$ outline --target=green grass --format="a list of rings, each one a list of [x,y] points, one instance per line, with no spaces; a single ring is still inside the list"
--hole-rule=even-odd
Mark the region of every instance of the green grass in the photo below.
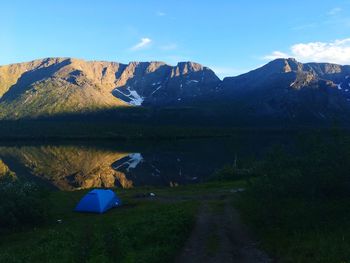
[[[223,122],[216,123],[212,120],[203,119],[202,121],[196,122],[198,116],[194,115],[184,119],[174,120],[173,116],[149,117],[149,109],[143,109],[131,108],[129,109],[118,109],[122,116],[106,115],[93,115],[88,117],[78,114],[73,118],[37,119],[4,120],[0,120],[0,141],[5,142],[9,141],[34,140],[50,140],[54,141],[61,140],[108,140],[112,139],[127,140],[150,140],[161,140],[195,138],[215,138],[244,136],[248,135],[259,138],[262,135],[278,135],[276,136],[294,135],[307,130],[315,132],[318,128],[306,127],[294,127],[286,128],[278,126],[243,126],[236,124],[227,124],[225,117]],[[323,133],[329,133],[329,129],[323,128]]]
[[[193,226],[197,207],[197,201],[183,201],[172,203],[148,200],[134,200],[131,196],[134,192],[120,194],[125,203],[122,207],[112,210],[102,215],[75,213],[72,209],[85,192],[79,192],[52,192],[51,197],[54,211],[51,224],[38,228],[20,232],[1,237],[0,244],[0,262],[166,262],[173,259],[188,236]],[[63,220],[60,225],[54,222],[59,219]]]
[[[103,120],[99,121],[91,120],[60,120],[56,121],[44,120],[22,120],[20,121],[0,121],[0,141],[21,140],[51,140],[56,141],[60,139],[71,140],[77,140],[96,139],[100,140],[117,139],[121,140],[142,139],[160,140],[169,139],[200,138],[217,138],[234,136],[236,131],[234,128],[208,127],[185,125],[178,126],[173,124],[165,124],[161,125],[155,124],[140,124],[131,122],[127,123],[124,121],[112,120]]]
[[[308,137],[303,138],[295,153],[286,151],[282,148],[277,148],[261,162],[256,170],[255,177],[250,179],[247,189],[236,202],[236,206],[242,212],[243,218],[253,229],[261,241],[264,248],[280,262],[298,262],[339,263],[350,262],[350,196],[349,192],[350,180],[349,174],[350,162],[350,142],[348,136],[341,136],[335,133],[335,136],[326,138]]]
[[[142,187],[129,190],[117,190],[118,194],[124,203],[122,207],[113,209],[103,215],[77,213],[72,210],[87,190],[72,192],[52,192],[49,197],[52,205],[52,221],[42,227],[32,228],[0,237],[0,262],[10,263],[15,262],[171,262],[178,254],[190,234],[195,222],[198,206],[203,196],[217,193],[241,186],[243,182],[223,182],[217,183],[213,182],[207,184],[183,186],[174,188],[164,188]],[[155,192],[157,198],[137,198],[139,194]],[[56,223],[58,219],[62,220],[61,224]]]
[[[277,200],[269,204],[265,202],[259,202],[255,199],[243,197],[236,203],[243,215],[244,220],[250,225],[261,240],[264,248],[280,262],[316,262],[333,263],[350,262],[350,212],[349,199],[308,201],[299,198],[286,200]]]
[[[65,192],[52,192],[50,198],[53,213],[51,222],[41,227],[33,228],[0,237],[0,262],[129,262],[171,262],[178,254],[192,230],[199,202],[207,195],[221,195],[235,188],[248,187],[244,181],[223,181],[170,188],[143,187],[130,190],[117,190],[124,203],[123,207],[112,210],[102,215],[75,213],[72,209],[87,191]],[[234,204],[241,212],[244,219],[262,242],[261,247],[280,262],[350,262],[350,207],[348,198],[306,200],[302,198],[282,198],[278,200],[257,199],[243,193],[240,198],[235,200]],[[205,244],[208,255],[214,255],[218,249],[218,237],[214,234],[209,237]],[[212,200],[208,202],[210,210],[215,213],[223,210],[223,202],[219,200]],[[155,192],[156,199],[135,197],[141,194]],[[63,220],[60,225],[55,222],[59,219]]]

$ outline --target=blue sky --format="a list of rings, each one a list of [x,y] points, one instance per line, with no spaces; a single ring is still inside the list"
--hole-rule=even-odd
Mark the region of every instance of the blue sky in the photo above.
[[[263,1],[225,0],[208,1],[200,0],[179,0],[175,1],[147,0],[120,1],[116,0],[93,1],[71,0],[41,0],[1,0],[0,5],[0,65],[26,61],[38,58],[58,56],[83,58],[89,60],[104,60],[121,62],[158,60],[173,64],[179,61],[195,61],[214,69],[220,77],[239,74],[259,66],[276,57],[295,57],[301,61],[327,61],[350,65],[350,0],[301,0],[289,1],[267,0]]]

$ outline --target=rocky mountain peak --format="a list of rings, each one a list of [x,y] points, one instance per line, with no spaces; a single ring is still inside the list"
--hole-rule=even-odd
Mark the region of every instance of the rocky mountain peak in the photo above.
[[[203,66],[197,63],[188,61],[190,62],[179,62],[177,65],[177,66],[183,74],[186,74],[191,71],[194,72],[203,70]]]
[[[296,59],[292,58],[285,59],[283,58],[279,58],[281,59],[276,59],[270,62],[261,68],[264,68],[271,73],[283,73],[294,72],[302,70],[302,64],[297,61]]]
[[[215,88],[220,81],[213,71],[193,62],[180,62],[175,67],[159,61],[145,62],[132,62],[125,64],[115,62],[97,61],[88,61],[72,58],[46,58],[29,62],[10,65],[0,67],[0,117],[34,116],[48,113],[53,114],[84,111],[103,109],[129,105],[139,106],[145,104],[169,104],[180,103],[184,100],[202,96]]]
[[[292,58],[274,60],[259,68],[239,76],[225,78],[222,82],[211,69],[194,62],[180,62],[173,66],[160,61],[123,63],[100,61],[88,61],[72,58],[46,58],[23,63],[0,66],[0,118],[18,118],[73,113],[111,109],[122,106],[150,106],[154,107],[194,105],[191,103],[204,101],[208,102],[226,100],[236,101],[238,105],[244,105],[242,112],[254,111],[258,113],[294,116],[297,111],[303,112],[313,106],[311,115],[327,116],[325,109],[332,108],[334,112],[349,108],[350,113],[350,66],[344,66],[328,63],[307,63],[303,64]]]
[[[158,61],[153,61],[149,63],[147,69],[146,68],[146,73],[151,73],[157,71],[160,67],[165,66],[166,66],[166,63]]]
[[[346,74],[350,74],[350,66],[342,66],[337,64],[327,63],[307,63],[305,64],[304,65],[304,70],[311,71],[320,76],[323,76],[337,74],[342,74],[342,73]]]

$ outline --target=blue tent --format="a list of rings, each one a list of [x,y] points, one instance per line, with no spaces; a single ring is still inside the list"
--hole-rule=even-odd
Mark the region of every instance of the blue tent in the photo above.
[[[111,190],[94,189],[88,193],[82,198],[78,204],[75,209],[75,211],[82,212],[103,213],[112,208],[121,205],[121,201],[113,191]]]

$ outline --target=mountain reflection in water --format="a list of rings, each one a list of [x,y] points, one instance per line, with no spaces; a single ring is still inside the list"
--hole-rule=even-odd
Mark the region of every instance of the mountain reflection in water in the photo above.
[[[112,163],[127,156],[130,153],[125,153],[114,151],[96,149],[87,147],[75,146],[24,146],[22,147],[0,147],[0,157],[10,170],[18,175],[31,175],[40,178],[61,190],[69,190],[82,189],[96,187],[114,187],[117,183],[124,188],[129,188],[133,187],[133,182],[127,179],[124,173],[114,170],[111,166]]]
[[[271,142],[263,138],[253,140],[248,138],[244,143],[242,139],[232,140],[223,139],[219,140],[210,139],[204,140],[189,140],[176,142],[140,143],[116,145],[108,142],[103,144],[92,142],[88,144],[72,145],[63,144],[47,145],[6,145],[0,146],[0,176],[7,173],[19,178],[23,177],[42,182],[61,190],[73,190],[97,187],[116,187],[129,188],[148,185],[157,186],[175,186],[183,184],[199,182],[203,180],[225,165],[233,163],[235,156],[240,158],[254,154],[267,146],[271,146]]]

